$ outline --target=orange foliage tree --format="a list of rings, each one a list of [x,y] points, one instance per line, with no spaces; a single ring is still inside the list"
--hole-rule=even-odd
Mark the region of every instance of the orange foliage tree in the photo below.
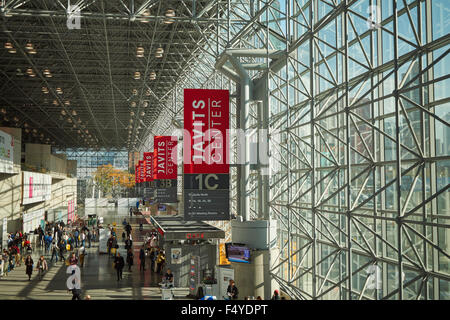
[[[94,182],[98,188],[102,191],[104,195],[110,195],[113,197],[120,195],[124,190],[135,187],[135,180],[134,175],[125,170],[116,169],[110,164],[106,165],[103,165],[97,168],[96,172],[94,174]]]

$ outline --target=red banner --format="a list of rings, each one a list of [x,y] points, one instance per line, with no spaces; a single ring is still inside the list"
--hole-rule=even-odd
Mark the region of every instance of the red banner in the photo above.
[[[176,150],[177,142],[177,137],[167,136],[154,136],[154,164],[153,171],[154,179],[177,179],[177,154]]]
[[[143,157],[144,155],[145,167],[145,178],[144,182],[150,182],[154,180],[153,175],[153,163],[154,153],[152,152],[144,152]]]
[[[143,160],[141,160],[137,163],[139,163],[139,182],[141,183],[145,181],[145,161]]]
[[[138,179],[139,175],[138,170],[139,168],[137,164],[135,167],[135,183],[137,184],[139,182]]]
[[[185,135],[190,134],[190,136],[184,137],[184,174],[205,173],[218,173],[229,174],[229,145],[228,141],[229,117],[229,90],[193,89],[184,89],[184,123]]]

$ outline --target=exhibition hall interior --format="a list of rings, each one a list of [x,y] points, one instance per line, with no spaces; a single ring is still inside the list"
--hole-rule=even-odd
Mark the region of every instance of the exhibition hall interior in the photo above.
[[[450,1],[441,0],[0,0],[0,300],[346,300],[450,300]]]

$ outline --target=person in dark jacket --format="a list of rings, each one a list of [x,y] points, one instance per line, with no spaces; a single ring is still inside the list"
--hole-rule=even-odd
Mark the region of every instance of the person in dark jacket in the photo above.
[[[59,243],[59,255],[62,262],[65,263],[64,250],[66,249],[64,239],[61,238],[61,241]]]
[[[128,271],[131,271],[131,268],[133,265],[134,260],[133,262],[134,255],[133,252],[131,248],[129,248],[127,252],[127,259],[128,269],[129,267]]]
[[[132,228],[129,222],[125,227],[125,230],[127,234],[127,238],[129,238],[130,234],[131,234]]]
[[[125,241],[125,249],[127,250],[132,248],[132,240],[128,237]]]
[[[33,271],[33,264],[34,264],[33,260],[30,255],[28,255],[25,261],[26,271],[27,276],[28,274],[29,280],[31,280],[31,276]]]
[[[280,298],[279,291],[277,290],[275,290],[273,295],[271,299],[272,300],[280,300]]]
[[[237,300],[238,298],[238,289],[235,285],[235,281],[233,280],[229,280],[229,285],[227,289],[227,295],[233,300]]]
[[[114,262],[114,266],[117,272],[117,280],[118,282],[121,278],[122,280],[122,274],[123,268],[125,264],[123,257],[119,254],[121,253],[117,253],[117,255],[115,258]]]
[[[140,250],[139,254],[140,264],[140,270],[146,271],[145,266],[145,254],[144,245],[143,245]]]

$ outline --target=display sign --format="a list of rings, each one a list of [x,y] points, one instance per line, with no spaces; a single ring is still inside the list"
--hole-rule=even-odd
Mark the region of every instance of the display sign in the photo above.
[[[154,159],[153,166],[154,186],[155,190],[154,197],[156,202],[161,203],[173,203],[177,202],[177,157],[176,159],[177,151],[176,149],[177,145],[177,137],[167,136],[154,136]]]
[[[183,151],[184,165],[184,220],[188,221],[197,220],[230,220],[229,207],[229,136],[228,132],[229,126],[229,90],[184,89],[184,123],[185,135],[183,139],[184,145]]]
[[[14,139],[12,136],[5,132],[0,130],[0,173],[14,173],[14,164],[13,160],[14,148]]]
[[[181,262],[181,248],[171,248],[171,264],[180,264]]]
[[[41,210],[33,211],[28,213],[24,213],[23,216],[23,232],[26,233],[34,232],[35,229],[39,227],[40,224],[41,226],[41,221],[45,221],[45,210],[43,209],[39,209]]]
[[[7,232],[7,217],[3,218],[2,233],[2,248],[7,248],[7,237],[8,239]]]
[[[68,221],[72,221],[73,222],[75,218],[75,204],[74,200],[69,200],[68,203]]]
[[[200,258],[199,256],[191,255],[190,263],[190,267],[189,278],[190,278],[189,282],[189,291],[190,295],[196,295],[197,286],[200,284]]]
[[[23,171],[23,175],[22,202],[23,205],[33,203],[45,201],[51,199],[51,193],[52,179],[50,175],[32,172]]]

